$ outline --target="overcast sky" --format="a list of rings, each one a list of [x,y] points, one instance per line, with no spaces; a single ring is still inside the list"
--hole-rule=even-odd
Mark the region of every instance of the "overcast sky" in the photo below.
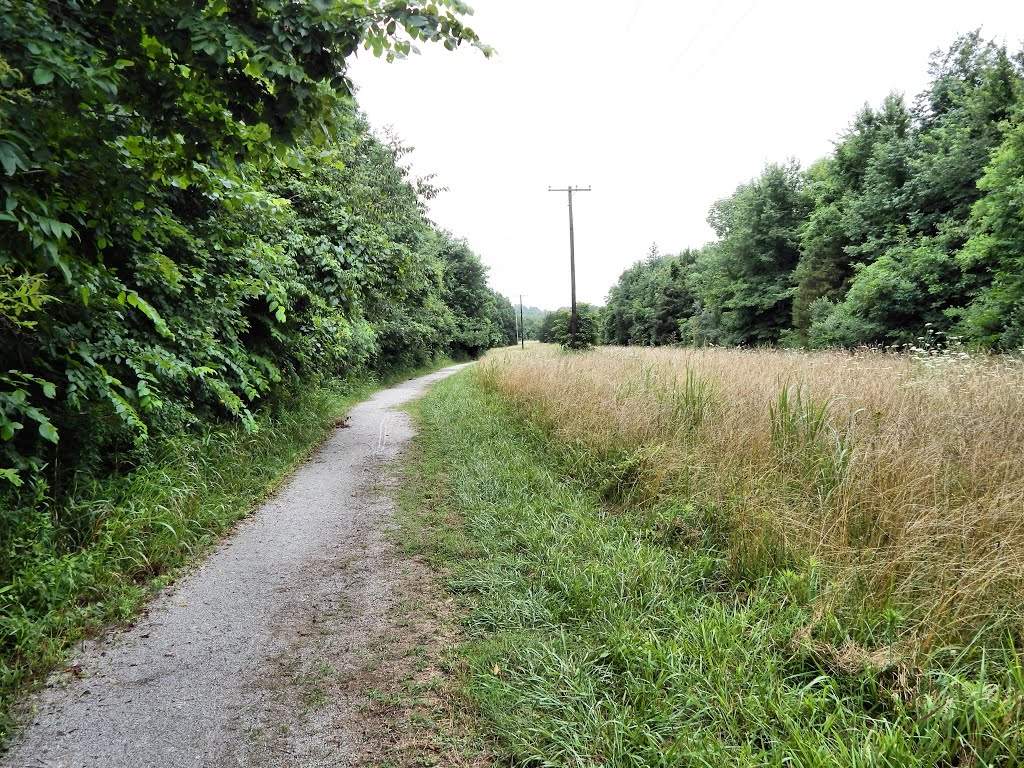
[[[477,12],[469,23],[499,54],[489,60],[473,48],[452,53],[421,44],[422,55],[389,64],[363,52],[350,68],[360,103],[376,130],[389,126],[414,150],[411,160],[417,175],[436,174],[436,183],[449,189],[431,204],[431,219],[468,242],[490,268],[491,287],[517,301],[549,309],[569,304],[568,220],[565,195],[548,193],[548,186],[592,185],[575,199],[578,299],[601,304],[622,270],[645,256],[653,242],[666,254],[714,239],[705,219],[712,203],[759,174],[765,163],[796,158],[804,166],[827,154],[863,103],[877,104],[894,89],[912,98],[926,85],[929,54],[975,28],[1018,51],[1024,36],[1024,3],[1017,0],[867,0],[842,4],[825,0],[542,0],[469,0]]]

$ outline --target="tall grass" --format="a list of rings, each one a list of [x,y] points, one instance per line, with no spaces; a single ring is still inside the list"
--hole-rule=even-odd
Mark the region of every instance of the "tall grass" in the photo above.
[[[494,381],[520,364],[501,360],[481,377],[469,372],[443,381],[415,406],[421,425],[417,455],[423,476],[413,490],[423,508],[416,543],[447,569],[447,585],[465,601],[465,689],[480,719],[514,766],[639,768],[684,766],[922,768],[1008,768],[1024,762],[1024,668],[1012,642],[985,648],[977,662],[964,647],[956,656],[898,659],[894,648],[865,646],[821,632],[832,570],[798,559],[796,549],[783,557],[791,567],[761,563],[757,578],[736,572],[739,533],[723,507],[698,506],[671,492],[679,478],[660,477],[656,465],[685,455],[709,463],[696,448],[679,453],[696,432],[727,417],[722,388],[691,386],[691,403],[707,415],[701,425],[681,416],[677,436],[661,442],[602,443],[569,427],[596,403],[584,399],[541,424],[528,399],[515,406],[494,390]],[[765,391],[762,443],[783,463],[820,462],[836,444],[819,401],[802,390]],[[678,396],[652,391],[659,374],[612,353],[632,375],[633,394],[650,393],[649,406],[686,412],[685,372]],[[533,373],[554,386],[587,364],[587,358],[553,357],[529,362]],[[647,426],[625,421],[621,432],[664,436],[664,426],[653,413]],[[745,558],[770,556],[772,542],[747,542]],[[614,427],[595,418],[591,425],[602,434]],[[750,528],[741,533],[755,538],[765,530]],[[596,369],[608,352],[590,359]]]
[[[819,626],[808,628],[808,636],[855,639],[866,648],[860,655],[847,648],[846,659],[871,658],[870,645],[884,644],[890,657],[914,658],[937,648],[1010,637],[1019,642],[1024,628],[1024,370],[1021,359],[948,353],[895,354],[869,351],[855,353],[607,348],[580,355],[548,351],[493,354],[480,370],[483,382],[530,416],[561,448],[571,473],[600,487],[610,502],[643,504],[674,526],[681,502],[693,511],[680,524],[720,531],[736,578],[752,578],[777,569],[817,570],[826,585],[817,598]]]

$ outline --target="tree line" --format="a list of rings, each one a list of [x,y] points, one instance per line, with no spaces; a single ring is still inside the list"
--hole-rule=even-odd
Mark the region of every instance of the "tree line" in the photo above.
[[[320,381],[419,366],[443,355],[472,358],[493,345],[515,342],[515,317],[510,301],[488,289],[485,268],[466,243],[428,222],[424,203],[437,191],[405,170],[401,143],[372,135],[354,100],[344,62],[359,49],[390,58],[406,56],[418,42],[485,47],[461,18],[467,6],[455,0],[426,3],[295,3],[282,0],[129,2],[0,0],[0,505],[42,505],[77,480],[142,463],[153,440],[222,419],[251,424],[261,404]],[[14,541],[24,521],[7,513],[0,520],[3,542]]]
[[[804,346],[814,348],[912,344],[923,337],[942,342],[954,338],[983,349],[1020,350],[1024,343],[1024,56],[973,32],[931,57],[929,85],[911,104],[894,92],[878,107],[864,105],[828,156],[803,169],[795,162],[766,165],[761,174],[712,206],[708,219],[718,239],[707,246],[661,256],[656,249],[621,275],[597,318],[596,340],[623,345],[699,344]]]

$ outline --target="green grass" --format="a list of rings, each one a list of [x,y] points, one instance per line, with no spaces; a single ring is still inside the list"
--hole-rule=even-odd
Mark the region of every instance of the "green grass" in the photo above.
[[[412,544],[448,573],[448,588],[466,600],[465,687],[483,726],[517,766],[1012,766],[1024,763],[1021,663],[1017,654],[996,653],[982,665],[959,665],[956,656],[929,659],[924,667],[908,668],[895,658],[859,659],[856,648],[828,645],[818,636],[820,617],[811,616],[815,595],[827,587],[815,566],[773,570],[755,580],[737,581],[727,561],[726,533],[712,511],[696,509],[682,499],[653,506],[609,505],[608,476],[582,476],[566,461],[572,454],[482,386],[471,371],[439,383],[414,409],[420,424],[414,478],[407,486],[406,510],[416,498],[422,510],[407,526]]]
[[[200,435],[181,436],[155,447],[150,461],[129,475],[80,482],[72,498],[58,508],[41,506],[32,510],[3,510],[6,515],[22,514],[27,521],[4,547],[4,570],[12,576],[9,584],[0,589],[0,741],[7,740],[14,726],[11,705],[64,661],[76,641],[103,627],[132,618],[156,589],[175,578],[273,490],[328,435],[333,425],[354,405],[377,390],[425,370],[392,375],[382,382],[373,378],[306,389],[262,412],[256,432],[248,432],[236,425],[220,425]]]

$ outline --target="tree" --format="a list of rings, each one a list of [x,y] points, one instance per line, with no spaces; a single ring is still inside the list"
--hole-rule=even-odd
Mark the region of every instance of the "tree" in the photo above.
[[[862,177],[862,185],[844,194],[836,204],[842,220],[815,211],[810,220],[827,226],[805,228],[805,269],[797,270],[801,283],[794,318],[801,334],[811,313],[815,317],[808,335],[820,343],[905,343],[929,334],[939,336],[951,332],[968,305],[981,306],[972,299],[989,278],[986,266],[971,256],[956,258],[956,253],[967,241],[973,228],[971,212],[986,191],[979,182],[987,159],[999,144],[1021,80],[1003,46],[983,42],[976,31],[958,39],[948,51],[932,55],[932,83],[917,100],[912,117],[891,100],[875,118],[867,114],[862,122],[866,130],[847,139],[837,150],[836,159],[865,156],[864,151],[845,153],[847,145],[857,148],[868,134],[875,137]],[[835,245],[841,244],[856,272],[848,278],[837,264]],[[814,321],[825,324],[820,331],[813,328]],[[821,296],[831,302],[811,304]]]
[[[945,246],[951,251],[960,248],[966,240],[966,225],[973,205],[982,195],[978,182],[991,155],[1002,139],[1001,125],[1012,115],[1019,80],[1005,47],[983,40],[978,30],[960,37],[947,51],[933,54],[930,69],[932,83],[917,100],[916,111],[918,127],[910,161],[910,174],[907,190],[911,229],[928,237],[942,236],[946,241]]]
[[[539,327],[537,337],[540,342],[545,343],[557,343],[554,332],[554,328],[556,323],[560,317],[559,313],[565,310],[559,310],[546,313],[543,318]]]
[[[251,425],[253,407],[268,394],[307,372],[349,370],[369,359],[374,335],[364,313],[385,315],[403,291],[401,275],[416,271],[418,214],[398,224],[352,213],[329,187],[346,181],[335,174],[359,130],[345,77],[346,57],[362,45],[379,55],[404,56],[418,40],[483,46],[459,18],[462,2],[393,3],[376,0],[358,3],[215,2],[45,2],[0,0],[0,168],[3,204],[0,208],[0,345],[4,357],[0,382],[0,440],[6,481],[42,480],[43,457],[83,469],[144,445],[153,430],[172,432],[202,418],[235,417]],[[285,186],[296,190],[296,200],[280,196]],[[356,195],[360,183],[350,177],[347,190]],[[303,226],[315,217],[327,230]],[[306,178],[288,181],[286,168]],[[50,482],[68,482],[66,471]]]
[[[803,189],[802,175],[796,162],[785,165],[769,164],[759,178],[738,188],[733,196],[714,204],[708,220],[721,240],[712,248],[706,249],[695,259],[693,285],[702,310],[701,318],[688,325],[690,331],[699,333],[707,341],[729,345],[778,343],[791,322],[794,272],[799,258],[799,232],[810,210],[810,202]]]
[[[494,330],[494,334],[492,346],[507,346],[516,344],[519,339],[518,316],[516,310],[506,296],[492,291],[492,306],[490,320]]]
[[[561,309],[551,314],[552,318],[550,336],[552,342],[560,344],[565,350],[581,351],[591,348],[599,342],[599,311],[593,306],[583,302],[577,302],[577,314],[578,322],[575,336],[571,332],[571,314],[569,310]]]
[[[982,275],[985,282],[965,310],[959,329],[966,337],[982,346],[1007,350],[1018,350],[1024,347],[1024,217],[1021,213],[1024,209],[1024,113],[1024,89],[1020,91],[1017,110],[1012,122],[1008,124],[1005,138],[978,184],[984,195],[973,207],[971,220],[974,231],[960,255],[960,261],[969,272]]]
[[[525,338],[529,340],[540,340],[540,329],[545,318],[549,313],[536,307],[527,306],[522,308],[522,314],[525,327]],[[514,305],[514,309],[519,309]]]
[[[849,134],[837,148],[835,170],[840,183],[843,247],[853,263],[870,263],[903,237],[909,225],[910,213],[904,188],[910,176],[909,158],[911,153],[913,126],[912,117],[901,95],[891,93],[876,112],[866,105],[854,122]]]
[[[640,283],[649,266],[639,261],[622,273],[617,282],[610,290],[606,302],[607,310],[604,316],[602,331],[603,338],[607,344],[626,345],[632,343],[636,337],[635,331],[637,303]]]
[[[454,330],[449,346],[450,355],[457,358],[469,357],[476,358],[500,340],[501,336],[492,319],[495,296],[487,286],[486,268],[464,240],[455,239],[449,233],[441,233],[435,237],[436,252],[443,265],[443,300],[452,310],[454,321]]]
[[[605,343],[625,345],[663,345],[680,342],[680,323],[685,321],[694,313],[696,301],[690,283],[690,273],[696,257],[695,252],[688,250],[677,255],[663,256],[652,250],[645,261],[639,262],[623,272],[618,281],[610,290],[602,319],[602,335]]]

